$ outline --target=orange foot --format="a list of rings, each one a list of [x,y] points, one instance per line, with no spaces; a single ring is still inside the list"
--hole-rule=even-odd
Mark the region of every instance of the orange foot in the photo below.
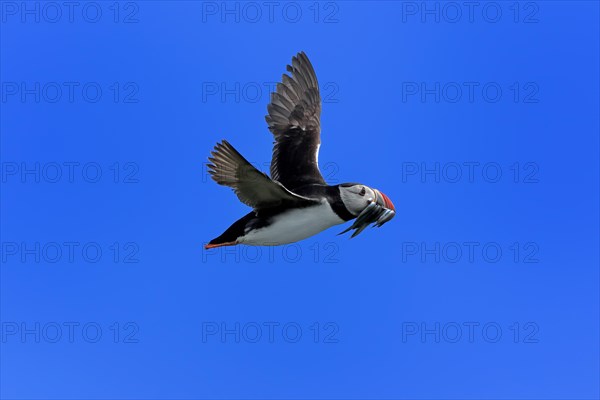
[[[206,244],[204,247],[204,249],[209,249],[227,246],[233,246],[238,244],[237,241],[232,241],[234,242],[227,242],[216,244]]]

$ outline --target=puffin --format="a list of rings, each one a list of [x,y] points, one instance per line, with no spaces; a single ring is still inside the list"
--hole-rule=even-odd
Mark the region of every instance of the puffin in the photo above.
[[[274,140],[270,170],[270,177],[253,166],[226,140],[217,143],[209,158],[208,171],[215,183],[231,188],[241,202],[252,208],[252,211],[235,222],[219,236],[211,240],[204,248],[209,249],[233,245],[270,246],[285,245],[303,240],[331,227],[355,220],[351,225],[339,234],[353,230],[352,239],[368,226],[380,227],[395,216],[395,208],[390,198],[380,191],[360,183],[344,183],[336,185],[328,185],[319,170],[318,159],[320,144],[320,126],[321,100],[317,78],[313,67],[304,51],[294,56],[286,69],[289,74],[284,74],[272,93],[265,118]]]

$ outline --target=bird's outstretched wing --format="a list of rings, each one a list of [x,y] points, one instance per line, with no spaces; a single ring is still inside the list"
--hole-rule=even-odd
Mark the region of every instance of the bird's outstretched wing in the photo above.
[[[315,204],[317,201],[291,192],[278,182],[273,180],[250,164],[234,147],[225,140],[216,145],[209,158],[208,170],[211,176],[218,184],[230,187],[234,190],[240,201],[258,211],[258,210],[276,207],[285,203],[298,206],[303,205]]]
[[[266,120],[275,140],[270,171],[271,178],[278,181],[290,190],[312,183],[325,184],[318,166],[318,152],[320,144],[320,124],[321,102],[316,74],[309,60],[303,51],[292,58],[292,63],[286,67],[291,76],[284,74],[282,78],[282,82],[277,84],[276,92],[272,92]]]

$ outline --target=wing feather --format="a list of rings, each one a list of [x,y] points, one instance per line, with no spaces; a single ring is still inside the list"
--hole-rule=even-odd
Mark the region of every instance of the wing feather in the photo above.
[[[268,113],[266,120],[275,140],[271,165],[271,177],[280,182],[288,189],[293,190],[301,186],[314,183],[325,184],[318,166],[318,151],[320,144],[320,124],[321,102],[318,83],[314,69],[305,53],[301,52],[292,58],[292,63],[285,68],[290,74],[283,74],[281,82],[276,85],[276,92],[271,94],[271,102],[267,107]]]
[[[302,205],[315,204],[316,200],[300,196],[288,190],[280,183],[271,179],[253,166],[227,141],[224,140],[216,145],[209,158],[208,170],[212,178],[219,184],[232,188],[241,202],[257,210],[280,206],[284,203],[292,205]]]

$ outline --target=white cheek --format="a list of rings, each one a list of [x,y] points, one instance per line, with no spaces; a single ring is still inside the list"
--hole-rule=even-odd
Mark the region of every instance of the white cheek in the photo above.
[[[368,204],[369,202],[363,197],[364,198],[359,198],[354,202],[352,211],[357,214],[360,214]]]

